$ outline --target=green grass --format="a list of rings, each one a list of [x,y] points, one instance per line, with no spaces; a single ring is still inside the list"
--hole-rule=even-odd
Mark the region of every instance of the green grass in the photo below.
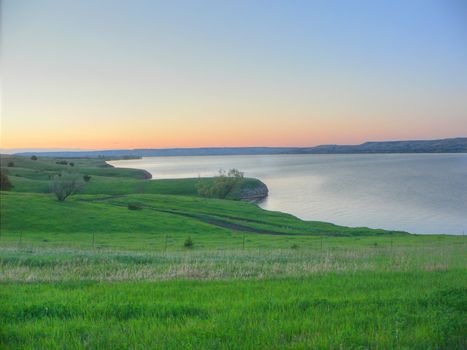
[[[20,157],[2,157],[0,166],[7,170],[15,187],[13,192],[0,192],[0,348],[11,349],[356,349],[467,349],[466,336],[467,280],[465,239],[461,236],[419,235],[364,228],[352,228],[314,221],[303,221],[289,214],[266,211],[251,203],[201,198],[196,193],[196,179],[164,180],[144,180],[146,174],[140,170],[110,168],[100,159],[69,159],[76,164],[72,170],[92,177],[82,193],[59,203],[48,191],[48,177],[70,166],[58,165],[56,159],[40,159],[36,161]],[[190,236],[194,241],[193,249],[184,248],[183,242]],[[137,203],[141,210],[128,210],[128,203]],[[254,185],[254,179],[245,181],[245,187]],[[6,167],[7,162],[13,160],[16,167]]]
[[[290,236],[317,236],[321,235],[334,236],[371,236],[380,235],[398,236],[403,234],[394,232],[364,228],[351,228],[320,222],[305,222],[285,213],[265,211],[251,203],[182,196],[152,195],[132,195],[113,197],[102,195],[89,196],[85,195],[75,196],[64,202],[58,202],[52,195],[44,194],[10,192],[2,194],[1,211],[2,240],[4,244],[17,241],[19,234],[33,242],[40,243],[44,239],[64,245],[80,246],[87,245],[91,234],[97,234],[102,245],[108,247],[116,247],[121,243],[125,248],[138,249],[146,247],[148,240],[159,242],[166,236],[181,240],[192,235],[197,248],[216,248],[237,246],[240,235],[248,234],[248,239],[267,245],[279,241],[290,245]],[[141,203],[143,210],[128,210],[128,203]]]
[[[348,274],[330,273],[314,277],[248,281],[181,281],[126,283],[100,283],[76,282],[53,284],[9,284],[1,287],[0,297],[7,302],[0,305],[1,338],[5,349],[67,349],[114,349],[259,349],[399,348],[422,349],[465,349],[465,317],[466,305],[465,282],[459,279],[459,271],[439,272],[361,272]]]

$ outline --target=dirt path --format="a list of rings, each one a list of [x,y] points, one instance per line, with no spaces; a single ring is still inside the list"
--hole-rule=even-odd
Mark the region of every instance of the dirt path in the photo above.
[[[255,228],[240,224],[227,221],[204,214],[198,214],[175,211],[176,210],[161,209],[144,205],[143,207],[155,211],[197,219],[205,223],[215,226],[229,229],[241,232],[244,232],[260,234],[276,235],[297,236],[308,235],[310,234],[295,233],[291,233],[276,231]],[[100,202],[118,198],[126,197],[126,195],[112,195],[106,197],[86,199],[79,199],[79,201],[92,202]],[[266,222],[258,220],[241,218],[233,216],[219,215],[229,219],[243,220],[249,222],[263,224],[269,224]],[[121,206],[125,205],[112,203],[112,205]]]

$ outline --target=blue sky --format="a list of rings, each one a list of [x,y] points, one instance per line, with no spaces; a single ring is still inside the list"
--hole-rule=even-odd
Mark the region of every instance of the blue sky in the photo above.
[[[467,135],[467,2],[458,0],[394,1],[102,1],[22,1],[4,0],[2,10],[2,148],[82,148],[237,146],[302,146],[326,143],[356,143],[372,140],[440,138]]]

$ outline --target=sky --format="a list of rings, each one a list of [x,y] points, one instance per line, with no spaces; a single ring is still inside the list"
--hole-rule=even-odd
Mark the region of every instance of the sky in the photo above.
[[[137,0],[3,0],[1,11],[1,148],[94,149],[232,146],[311,146],[321,144],[357,144],[365,141],[445,138],[467,135],[467,2],[463,0],[340,0],[227,0],[171,1]]]

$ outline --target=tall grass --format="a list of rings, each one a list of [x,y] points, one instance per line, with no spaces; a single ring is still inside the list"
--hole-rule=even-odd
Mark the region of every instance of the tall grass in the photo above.
[[[337,273],[351,273],[359,271],[446,271],[465,268],[466,264],[465,247],[460,244],[446,244],[437,246],[408,246],[375,248],[370,246],[331,247],[324,249],[277,249],[197,250],[144,252],[63,248],[59,249],[6,247],[0,248],[0,282],[40,282],[63,281],[147,281],[181,279],[235,279],[291,277],[303,277],[330,272]]]

